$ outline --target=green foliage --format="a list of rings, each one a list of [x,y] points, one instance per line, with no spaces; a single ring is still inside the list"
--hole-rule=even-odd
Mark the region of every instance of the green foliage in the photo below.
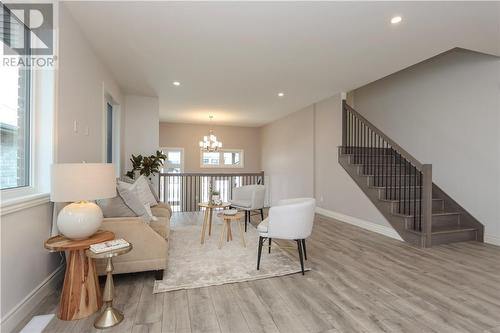
[[[154,155],[147,156],[137,155],[138,156],[133,155],[130,159],[132,165],[132,169],[126,173],[126,176],[132,179],[136,178],[135,177],[135,171],[139,171],[140,175],[143,175],[149,178],[154,175],[160,172],[160,169],[167,157],[164,153],[160,151],[156,151]]]

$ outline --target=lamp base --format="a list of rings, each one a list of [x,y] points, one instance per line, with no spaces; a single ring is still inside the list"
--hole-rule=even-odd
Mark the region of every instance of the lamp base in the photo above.
[[[87,238],[94,234],[100,227],[103,219],[103,215],[99,206],[92,202],[83,201],[81,202],[71,203],[63,208],[58,215],[57,225],[61,234],[68,238],[77,240]]]

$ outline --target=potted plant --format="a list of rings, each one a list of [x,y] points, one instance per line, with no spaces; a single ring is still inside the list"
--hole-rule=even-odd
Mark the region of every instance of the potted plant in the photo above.
[[[212,200],[215,201],[219,201],[220,197],[220,192],[216,190],[212,190]]]
[[[146,176],[150,181],[152,177],[156,174],[160,172],[160,169],[167,157],[164,153],[160,151],[156,151],[156,153],[152,155],[148,156],[136,155],[138,156],[133,155],[130,159],[132,165],[132,169],[126,173],[126,176],[132,179],[136,179],[137,176],[142,175]]]

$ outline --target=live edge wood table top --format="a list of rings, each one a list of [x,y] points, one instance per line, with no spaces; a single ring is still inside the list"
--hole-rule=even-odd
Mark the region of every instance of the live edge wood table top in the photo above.
[[[91,245],[111,240],[116,237],[113,232],[99,230],[89,238],[81,240],[72,240],[60,235],[49,238],[43,246],[50,251],[69,251],[69,255],[67,261],[64,281],[58,313],[58,318],[62,320],[77,320],[88,316],[96,312],[102,306],[102,298],[96,271],[94,259],[86,256],[85,251]]]

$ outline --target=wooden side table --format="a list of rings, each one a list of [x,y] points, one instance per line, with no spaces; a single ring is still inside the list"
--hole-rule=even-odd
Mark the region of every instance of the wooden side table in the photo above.
[[[231,222],[236,222],[239,228],[241,240],[243,247],[246,247],[244,236],[243,228],[240,222],[243,216],[244,216],[242,212],[239,212],[234,215],[226,215],[223,213],[218,214],[219,217],[223,219],[224,223],[222,227],[221,233],[219,241],[219,250],[222,246],[223,242],[225,233],[227,234],[227,241],[233,240],[232,239]]]
[[[90,245],[114,239],[114,232],[99,230],[89,238],[81,240],[72,240],[60,235],[49,238],[45,243],[45,248],[51,251],[69,251],[69,257],[67,261],[64,282],[57,317],[62,320],[77,320],[88,316],[96,312],[102,305],[101,293],[97,276],[94,259],[90,258],[85,255],[85,251]]]
[[[112,250],[100,253],[95,253],[90,250],[86,250],[86,254],[89,258],[98,259],[107,259],[106,271],[107,273],[106,281],[103,294],[103,299],[105,303],[105,308],[94,323],[94,327],[100,329],[110,328],[119,324],[123,320],[124,316],[120,311],[114,308],[112,304],[114,292],[114,286],[112,274],[114,268],[112,262],[113,257],[128,253],[132,250],[132,243],[126,247],[114,250]]]
[[[224,209],[230,206],[230,203],[222,203],[218,205],[214,204],[206,203],[199,203],[198,205],[201,207],[205,208],[205,212],[204,219],[202,227],[201,240],[201,244],[204,244],[205,235],[205,231],[208,224],[208,236],[212,235],[211,234],[212,223],[213,209],[219,208],[223,208]]]

